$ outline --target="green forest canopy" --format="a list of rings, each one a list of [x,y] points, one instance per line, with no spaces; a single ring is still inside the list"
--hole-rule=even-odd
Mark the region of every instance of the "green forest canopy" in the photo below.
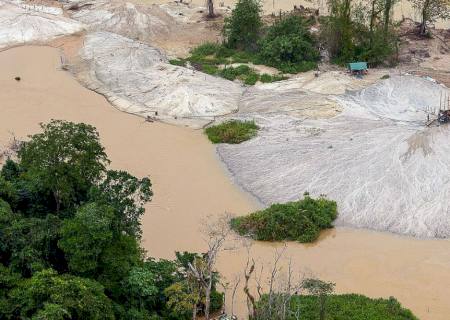
[[[192,253],[177,253],[176,261],[147,259],[139,244],[141,233],[140,219],[144,211],[144,204],[152,199],[151,179],[135,177],[126,172],[107,169],[109,161],[94,127],[86,124],[54,120],[41,126],[42,132],[31,136],[19,149],[17,161],[7,160],[0,172],[0,289],[0,319],[191,319],[193,304],[197,305],[201,315],[204,296],[186,275],[187,264],[203,257]],[[218,310],[222,304],[222,295],[216,291],[217,276],[211,293],[211,310]]]

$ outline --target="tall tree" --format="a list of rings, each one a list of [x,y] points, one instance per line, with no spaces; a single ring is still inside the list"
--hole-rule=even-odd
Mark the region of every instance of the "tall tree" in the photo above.
[[[230,17],[225,19],[224,30],[223,30],[227,46],[234,48],[249,50],[255,50],[256,48],[257,41],[263,25],[261,17],[262,8],[260,0],[238,0],[234,8]]]
[[[145,177],[141,179],[135,177],[124,171],[108,170],[104,178],[100,183],[91,189],[91,198],[95,201],[112,207],[115,211],[113,226],[117,234],[123,232],[129,235],[139,237],[141,233],[140,223],[140,219],[145,210],[143,205],[150,200],[153,194],[151,188],[151,183],[150,179]]]
[[[427,24],[434,22],[438,19],[446,19],[450,18],[450,0],[410,0],[414,8],[419,11],[421,15],[420,34],[424,36],[427,32]]]
[[[61,238],[58,243],[59,247],[63,250],[67,258],[70,271],[78,275],[93,276],[96,270],[100,255],[112,239],[112,231],[113,209],[106,206],[100,206],[94,203],[90,203],[78,209],[74,218],[65,220],[61,229]]]
[[[60,120],[52,120],[49,124],[40,124],[44,132],[30,136],[30,140],[23,145],[18,154],[21,164],[29,175],[39,180],[42,185],[52,193],[55,204],[56,212],[60,213],[61,205],[76,202],[76,198],[85,196],[90,187],[101,177],[109,161],[99,141],[99,135],[95,128],[89,125],[81,123],[77,124]]]
[[[10,294],[11,303],[10,306],[10,315],[12,319],[90,319],[94,320],[107,319],[114,319],[113,311],[110,300],[105,296],[102,286],[94,281],[70,275],[58,275],[54,270],[48,269],[37,273],[31,278],[22,281],[17,288],[13,289]]]

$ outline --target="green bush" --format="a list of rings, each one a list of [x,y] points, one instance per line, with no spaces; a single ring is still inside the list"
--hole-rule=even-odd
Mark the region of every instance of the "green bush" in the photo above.
[[[395,298],[391,297],[388,299],[372,299],[362,295],[354,294],[344,294],[340,295],[332,295],[328,296],[326,304],[326,319],[342,320],[418,320],[410,310],[403,308]],[[303,295],[291,297],[290,310],[294,313],[299,311],[302,316],[301,320],[315,320],[319,318],[319,299],[317,296]],[[287,317],[287,320],[293,320],[296,318],[292,315]]]
[[[259,74],[258,74],[254,72],[250,72],[244,79],[244,84],[249,85],[253,85],[260,79]]]
[[[221,48],[221,44],[207,42],[198,46],[191,50],[191,52],[190,52],[192,56],[201,56],[203,57],[216,54],[217,51]]]
[[[234,80],[238,77],[242,77],[240,78],[244,79],[253,73],[254,75],[254,72],[249,66],[245,65],[241,65],[237,67],[233,67],[229,66],[222,69],[219,73],[223,78],[233,81]]]
[[[224,69],[220,70],[219,75],[224,78],[231,81],[235,80],[237,76],[235,69],[236,68],[230,67],[225,67]]]
[[[261,19],[262,7],[260,0],[238,0],[230,17],[225,19],[225,22],[223,31],[226,41],[226,46],[231,48],[254,51],[257,46],[257,42],[259,38],[263,24]]]
[[[291,63],[285,63],[281,64],[278,68],[281,72],[286,73],[293,74],[301,72],[306,72],[317,68],[317,63],[312,61],[304,61],[295,64]]]
[[[272,82],[272,76],[268,74],[265,73],[260,76],[260,81],[264,83],[268,83]]]
[[[289,15],[269,27],[266,36],[260,42],[260,58],[264,64],[277,68],[283,72],[290,73],[294,73],[306,71],[316,68],[319,57],[319,53],[315,45],[315,41],[310,32],[306,21],[302,17],[294,15]]]
[[[288,79],[288,77],[281,75],[273,75],[272,78],[272,82],[280,81]]]
[[[280,75],[272,75],[264,73],[265,74],[260,75],[260,81],[264,83],[269,83],[283,80],[287,79],[287,77]]]
[[[254,53],[247,51],[236,51],[236,49],[231,57],[233,62],[236,63],[245,63],[252,62],[257,63],[258,61],[258,55]]]
[[[321,41],[327,49],[331,57],[331,61],[337,64],[344,65],[353,61],[366,61],[372,66],[383,64],[387,64],[392,65],[396,63],[397,57],[396,53],[398,49],[398,33],[390,17],[390,13],[394,2],[388,1],[370,2],[371,4],[363,2],[355,6],[350,5],[350,1],[346,0],[332,0],[330,8],[330,16],[321,18],[321,31],[320,33]]]
[[[255,137],[259,128],[254,121],[247,121],[231,120],[220,124],[212,126],[205,129],[205,133],[208,137],[211,142],[216,143],[222,143],[237,144]]]
[[[180,66],[185,66],[186,63],[185,60],[181,59],[172,59],[168,61],[170,62],[169,63],[173,65]]]
[[[337,215],[337,205],[335,201],[331,201],[322,196],[317,199],[313,199],[306,193],[304,199],[294,202],[290,202],[283,204],[275,204],[264,210],[254,212],[246,216],[233,218],[231,221],[231,227],[241,235],[250,236],[256,240],[271,241],[292,240],[302,242],[312,242],[317,239],[322,229],[331,228],[333,222]]]
[[[219,70],[215,65],[204,65],[201,67],[201,71],[208,74],[213,75],[217,74]]]

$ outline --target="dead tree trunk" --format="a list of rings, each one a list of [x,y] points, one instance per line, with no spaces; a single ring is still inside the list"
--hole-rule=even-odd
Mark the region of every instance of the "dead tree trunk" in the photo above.
[[[420,27],[420,35],[424,36],[425,35],[427,30],[426,26],[428,18],[427,15],[427,13],[429,9],[430,4],[430,0],[426,0],[423,5],[422,12],[422,19]]]
[[[212,0],[207,0],[208,17],[210,18],[214,18],[215,17],[214,6],[214,1]]]

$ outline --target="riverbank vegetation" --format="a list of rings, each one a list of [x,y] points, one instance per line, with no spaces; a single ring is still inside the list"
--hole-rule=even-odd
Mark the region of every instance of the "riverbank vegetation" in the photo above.
[[[215,125],[206,128],[204,131],[208,138],[212,143],[221,143],[238,144],[242,142],[246,141],[256,136],[257,132],[259,128],[254,121],[231,120]]]
[[[30,136],[29,141],[21,144],[15,161],[8,159],[0,171],[0,288],[0,319],[191,319],[193,314],[203,315],[207,310],[214,311],[221,309],[223,298],[216,288],[220,276],[210,268],[204,269],[202,275],[208,278],[208,291],[200,283],[201,279],[193,273],[210,260],[206,256],[192,253],[177,253],[175,261],[148,259],[140,247],[141,231],[140,219],[144,211],[144,204],[152,199],[150,178],[137,178],[126,172],[107,169],[109,161],[100,143],[97,131],[89,125],[60,121],[53,121],[42,126],[43,132]]]
[[[327,296],[325,304],[321,310],[321,297],[317,295],[295,295],[290,298],[288,315],[284,317],[271,316],[270,318],[261,315],[254,320],[278,319],[293,320],[299,319],[306,320],[328,319],[345,320],[349,319],[356,320],[418,320],[411,311],[402,307],[400,303],[394,298],[384,299],[380,298],[374,299],[361,295],[355,294],[332,294]],[[259,309],[263,315],[268,303],[269,298],[266,294],[259,302]],[[283,300],[282,296],[274,296],[271,300]],[[296,317],[301,314],[300,318]]]
[[[314,199],[306,193],[303,199],[294,202],[290,202],[283,204],[273,204],[269,208],[259,211],[254,212],[249,215],[240,217],[236,217],[231,220],[231,227],[241,235],[249,236],[256,240],[271,241],[276,241],[289,240],[301,242],[314,242],[318,237],[321,230],[333,227],[332,224],[337,215],[337,206],[335,201],[328,200],[324,197]]]
[[[354,294],[334,294],[335,283],[327,282],[314,278],[296,279],[290,265],[282,275],[282,281],[277,276],[283,269],[278,264],[282,256],[282,252],[275,255],[267,292],[258,286],[258,300],[256,300],[250,291],[246,291],[247,297],[250,302],[248,306],[249,320],[324,320],[328,319],[343,320],[351,319],[356,320],[418,320],[410,310],[403,308],[399,302],[392,296],[387,299],[379,298],[372,299],[362,295]],[[246,276],[252,275],[256,266],[253,261],[246,270]],[[247,281],[244,288],[249,288]],[[278,289],[273,289],[276,285]]]

